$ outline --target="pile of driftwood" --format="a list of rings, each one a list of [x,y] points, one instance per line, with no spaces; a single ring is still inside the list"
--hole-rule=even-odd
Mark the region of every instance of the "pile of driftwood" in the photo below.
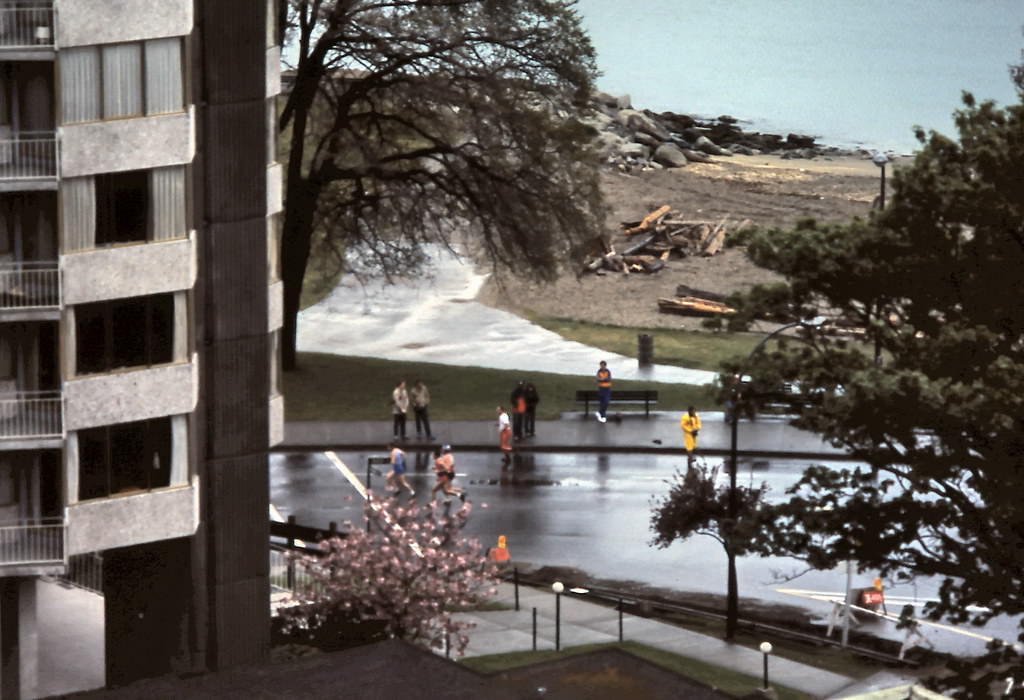
[[[723,295],[678,284],[674,298],[664,297],[658,299],[659,311],[663,313],[673,313],[694,316],[714,316],[735,314],[736,310],[728,306]]]
[[[727,217],[718,222],[680,219],[677,211],[673,213],[669,205],[664,205],[641,220],[621,223],[624,236],[637,237],[637,242],[620,252],[610,249],[603,255],[590,260],[585,265],[585,269],[601,274],[605,269],[624,273],[639,272],[653,273],[662,269],[666,261],[674,254],[678,257],[701,256],[713,256],[723,248],[727,231]],[[749,221],[744,221],[738,228],[749,225]]]

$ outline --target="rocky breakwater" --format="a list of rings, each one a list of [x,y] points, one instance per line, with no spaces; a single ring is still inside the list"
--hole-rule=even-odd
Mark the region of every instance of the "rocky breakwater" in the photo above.
[[[787,158],[813,158],[821,156],[865,155],[859,151],[849,151],[817,144],[813,136],[790,133],[786,135],[744,131],[736,118],[726,115],[710,120],[696,118],[685,114],[633,109],[628,96],[616,97],[597,91],[592,99],[595,112],[588,122],[597,132],[596,145],[605,163],[624,171],[640,168],[679,168],[693,162],[713,162],[713,156],[752,155],[769,154]]]

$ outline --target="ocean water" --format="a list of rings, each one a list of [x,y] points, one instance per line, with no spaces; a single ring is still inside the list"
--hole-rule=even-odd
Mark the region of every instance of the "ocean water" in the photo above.
[[[577,9],[597,51],[600,71],[599,88],[614,95],[630,94],[634,106],[658,111],[669,110],[707,117],[729,114],[764,132],[814,134],[821,143],[911,152],[918,146],[913,134],[914,124],[955,136],[952,118],[963,90],[1005,106],[1018,100],[1008,74],[1008,65],[1020,62],[1024,38],[1024,0],[731,0],[727,2],[684,0],[578,0]]]

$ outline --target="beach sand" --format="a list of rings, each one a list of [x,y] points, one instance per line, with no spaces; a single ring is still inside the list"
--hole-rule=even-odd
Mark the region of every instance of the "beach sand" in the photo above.
[[[691,164],[685,168],[626,173],[608,170],[602,174],[602,187],[611,212],[605,234],[617,251],[635,242],[622,235],[619,222],[637,220],[667,203],[684,219],[726,220],[727,229],[747,220],[762,227],[792,227],[798,220],[810,217],[820,222],[843,222],[855,217],[867,218],[880,188],[880,170],[870,159],[853,156],[789,160],[766,155],[720,157],[712,164]],[[774,275],[749,263],[743,248],[730,248],[710,258],[672,258],[660,272],[652,274],[575,275],[582,261],[575,261],[560,279],[547,286],[505,276],[486,284],[477,299],[485,303],[521,314],[531,313],[613,325],[700,330],[701,319],[659,313],[657,297],[673,296],[678,284],[726,294],[779,279]],[[912,160],[903,157],[887,167],[887,177],[891,177],[893,169]]]

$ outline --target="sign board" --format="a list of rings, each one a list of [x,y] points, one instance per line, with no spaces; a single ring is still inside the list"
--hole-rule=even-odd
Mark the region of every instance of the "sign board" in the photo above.
[[[876,606],[884,604],[884,594],[882,591],[874,589],[864,589],[861,593],[862,604],[865,606]]]

